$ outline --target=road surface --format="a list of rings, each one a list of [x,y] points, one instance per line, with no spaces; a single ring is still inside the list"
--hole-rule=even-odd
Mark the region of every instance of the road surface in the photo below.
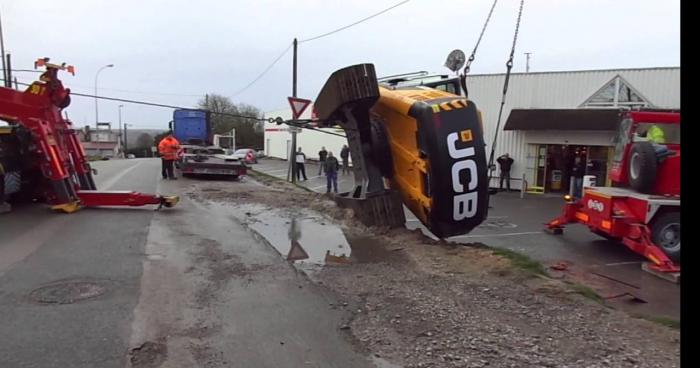
[[[184,193],[197,184],[190,180],[161,181],[158,159],[96,161],[98,188],[103,189],[181,194],[183,200],[176,208],[157,212],[151,208],[85,209],[71,215],[52,213],[43,205],[18,205],[11,214],[0,217],[0,367],[220,367],[374,367],[365,356],[357,352],[339,329],[342,316],[327,306],[334,299],[312,284],[287,263],[267,244],[244,229],[224,210],[189,200]]]

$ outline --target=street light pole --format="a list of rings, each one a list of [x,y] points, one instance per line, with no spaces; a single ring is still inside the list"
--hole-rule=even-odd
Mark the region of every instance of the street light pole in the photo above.
[[[125,151],[123,145],[123,139],[121,138],[122,134],[122,107],[123,109],[124,105],[118,105],[118,110],[119,136],[120,138],[118,143],[119,143],[120,148],[124,151],[123,154],[125,154]]]
[[[127,131],[127,127],[131,125],[131,124],[124,123],[124,145],[125,157],[128,158],[128,148]]]
[[[100,68],[97,72],[95,78],[95,103],[96,119],[95,117],[96,130],[98,127],[99,118],[98,113],[98,97],[97,99],[98,90],[97,85],[99,73],[104,69],[114,67],[114,64],[109,64]]]

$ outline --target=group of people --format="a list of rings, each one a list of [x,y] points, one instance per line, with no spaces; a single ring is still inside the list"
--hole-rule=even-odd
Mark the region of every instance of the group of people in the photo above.
[[[338,172],[342,169],[342,174],[350,173],[349,165],[350,151],[347,145],[344,145],[340,154],[342,161],[342,167],[338,160],[331,151],[327,151],[323,146],[318,153],[319,161],[319,166],[318,175],[320,176],[322,172],[325,173],[327,181],[327,193],[330,193],[332,188],[335,193],[338,193],[338,182],[337,184]],[[302,176],[304,180],[308,180],[305,170],[305,166],[306,156],[303,152],[300,146],[295,156],[296,172],[297,180],[301,180]]]

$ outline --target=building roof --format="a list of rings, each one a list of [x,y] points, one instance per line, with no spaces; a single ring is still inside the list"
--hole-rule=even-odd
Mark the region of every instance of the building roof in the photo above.
[[[594,69],[573,70],[551,71],[527,72],[512,72],[511,75],[530,75],[553,74],[563,73],[567,74],[576,73],[584,73],[607,72],[618,72],[641,71],[666,70],[680,70],[680,66],[666,66],[664,67],[651,67],[629,68]],[[505,75],[505,73],[485,73],[481,74],[470,74],[469,76],[475,77],[476,76],[492,76]]]

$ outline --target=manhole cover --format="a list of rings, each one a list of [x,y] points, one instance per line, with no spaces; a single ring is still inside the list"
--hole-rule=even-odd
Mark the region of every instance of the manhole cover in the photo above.
[[[106,291],[105,287],[94,282],[82,281],[70,281],[66,282],[57,283],[41,287],[32,291],[29,296],[32,301],[42,304],[70,304],[89,299],[102,295]]]

